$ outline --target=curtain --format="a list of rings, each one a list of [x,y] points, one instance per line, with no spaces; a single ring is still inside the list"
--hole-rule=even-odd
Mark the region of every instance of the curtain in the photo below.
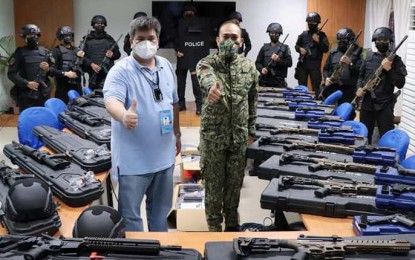
[[[366,38],[365,43],[371,42],[371,38],[373,33],[376,28],[381,27],[389,27],[389,21],[390,13],[392,5],[392,0],[367,0],[366,5],[366,14],[367,18],[366,21],[367,23],[365,31]],[[375,47],[372,42],[372,48],[374,51]],[[369,45],[364,44],[367,46]],[[394,1],[397,2],[399,1]]]
[[[409,22],[409,18],[410,0],[394,0],[393,3],[393,7],[395,15],[394,16],[394,22],[395,46],[402,40],[404,36],[408,34]],[[406,59],[406,55],[407,45],[408,39],[400,48],[397,52],[397,54],[401,57],[405,64]]]

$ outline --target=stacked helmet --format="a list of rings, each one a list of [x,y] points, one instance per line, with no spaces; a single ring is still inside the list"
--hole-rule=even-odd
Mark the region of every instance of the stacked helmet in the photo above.
[[[316,12],[311,12],[307,14],[306,21],[308,23],[313,22],[318,24],[321,23],[321,19],[320,15]]]
[[[342,28],[337,31],[336,36],[337,40],[347,39],[345,40],[349,41],[353,41],[355,38],[356,37],[353,31],[349,28]]]
[[[378,27],[374,32],[372,36],[372,42],[373,42],[377,40],[382,38],[383,39],[388,39],[391,41],[389,42],[394,42],[394,34],[390,28],[386,27]]]
[[[35,34],[39,37],[41,36],[41,32],[39,27],[37,25],[33,24],[26,24],[21,28],[20,37],[26,37],[26,36],[31,34]]]
[[[99,23],[101,23],[105,25],[103,26],[107,26],[107,21],[105,17],[101,15],[96,15],[92,18],[91,22],[91,26],[94,26],[94,24]]]
[[[281,35],[283,34],[283,30],[281,25],[278,23],[272,23],[268,25],[266,32],[269,33],[276,33]]]
[[[242,20],[242,16],[240,12],[235,11],[233,12],[229,15],[229,19],[235,19],[240,21],[238,22],[240,22],[244,21]]]
[[[72,38],[74,37],[74,33],[71,27],[69,26],[63,26],[59,28],[58,29],[56,33],[56,36],[58,40],[62,40],[64,35],[66,35],[70,34],[72,37]]]
[[[5,210],[7,218],[13,221],[24,222],[47,218],[54,214],[55,210],[55,205],[52,198],[52,192],[48,185],[44,182],[36,178],[29,177],[27,178],[23,178],[13,183],[9,189],[5,204]]]
[[[98,205],[96,206],[92,206],[84,210],[78,218],[75,223],[73,230],[73,237],[77,238],[90,237],[122,238],[125,238],[125,225],[124,221],[119,212],[112,208],[107,206]]]

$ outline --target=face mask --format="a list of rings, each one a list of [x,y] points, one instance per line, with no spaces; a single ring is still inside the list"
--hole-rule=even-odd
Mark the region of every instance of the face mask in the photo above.
[[[388,51],[389,49],[389,43],[387,42],[376,42],[375,45],[377,49],[380,53],[384,53]]]
[[[190,18],[188,17],[193,17],[196,16],[192,13],[185,13],[184,16],[185,17]]]
[[[146,60],[150,59],[154,57],[157,51],[157,47],[156,43],[153,42],[148,40],[144,40],[146,41],[142,41],[136,44],[133,49],[134,53],[140,57],[141,58]]]
[[[237,44],[239,44],[230,39],[229,39],[221,42],[220,41],[219,48],[219,52],[218,54],[226,59],[232,59],[236,57],[238,53],[237,54],[238,48],[234,46]]]
[[[278,36],[272,35],[274,36],[270,36],[270,39],[272,43],[277,43],[279,40],[279,36]]]
[[[29,47],[36,47],[38,44],[38,37],[29,37],[31,38],[27,38],[26,41],[26,45]]]
[[[71,35],[64,35],[63,40],[65,44],[69,44],[72,43],[73,40]]]
[[[96,25],[98,26],[93,26],[94,29],[97,34],[102,34],[104,32],[105,28],[105,26],[103,25]]]
[[[313,24],[309,23],[308,26],[310,31],[315,32],[317,32],[318,28],[317,24]]]
[[[341,41],[339,41],[338,44],[338,49],[339,51],[344,53],[347,49],[348,45],[347,47],[347,42]]]

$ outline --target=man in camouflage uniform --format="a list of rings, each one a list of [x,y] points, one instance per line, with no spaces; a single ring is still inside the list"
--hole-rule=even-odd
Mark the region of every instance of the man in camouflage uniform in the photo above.
[[[204,102],[202,108],[200,138],[199,148],[201,156],[200,166],[202,175],[204,179],[206,193],[205,208],[209,231],[222,231],[222,222],[225,217],[225,231],[236,231],[238,227],[238,208],[246,161],[245,154],[247,143],[251,142],[255,132],[256,111],[258,87],[258,73],[253,62],[237,54],[237,50],[242,44],[241,31],[239,26],[230,22],[226,22],[219,28],[219,35],[216,40],[219,47],[219,52],[208,56],[201,60],[196,67],[197,75],[200,82]]]

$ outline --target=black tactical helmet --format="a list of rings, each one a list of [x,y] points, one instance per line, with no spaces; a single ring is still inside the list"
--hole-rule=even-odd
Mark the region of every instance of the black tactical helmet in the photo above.
[[[21,179],[12,184],[8,192],[5,204],[5,212],[8,219],[18,222],[24,222],[46,218],[51,216],[55,211],[55,205],[52,198],[52,192],[47,184],[39,179],[30,177]]]
[[[383,38],[388,39],[391,41],[389,42],[394,42],[394,34],[390,28],[386,27],[380,27],[376,29],[375,30],[372,36],[372,42],[376,41],[377,40]]]
[[[229,15],[229,19],[235,19],[240,21],[238,22],[240,22],[244,21],[242,20],[242,16],[240,12],[235,11],[233,12]]]
[[[194,13],[196,13],[196,7],[192,4],[190,3],[186,3],[183,8],[183,12],[190,11]]]
[[[272,23],[268,25],[266,32],[269,33],[276,33],[281,35],[283,34],[283,30],[281,25],[278,23]]]
[[[307,14],[306,21],[307,23],[312,22],[314,22],[318,24],[321,23],[321,19],[320,15],[316,12],[311,12]]]
[[[75,238],[92,237],[121,238],[125,238],[125,225],[124,221],[119,212],[112,208],[108,206],[96,205],[97,206],[92,206],[84,210],[78,218],[73,229],[73,237]]]
[[[66,35],[71,34],[73,38],[74,37],[74,33],[71,27],[69,26],[63,26],[59,28],[58,29],[56,33],[56,36],[58,40],[62,40],[64,35]]]
[[[140,18],[138,17],[143,17],[144,15],[144,17],[148,15],[144,12],[138,12],[134,14],[133,19]]]
[[[41,32],[39,27],[37,25],[33,24],[26,24],[21,28],[20,37],[24,38],[25,37],[30,34],[35,34],[39,37],[41,36]]]
[[[355,35],[353,31],[349,28],[342,28],[340,29],[339,29],[336,35],[337,40],[347,39],[347,41],[353,41],[355,39]]]
[[[95,23],[101,23],[105,25],[103,26],[107,26],[107,21],[105,17],[101,15],[96,15],[92,18],[91,22],[91,26],[94,26]]]

